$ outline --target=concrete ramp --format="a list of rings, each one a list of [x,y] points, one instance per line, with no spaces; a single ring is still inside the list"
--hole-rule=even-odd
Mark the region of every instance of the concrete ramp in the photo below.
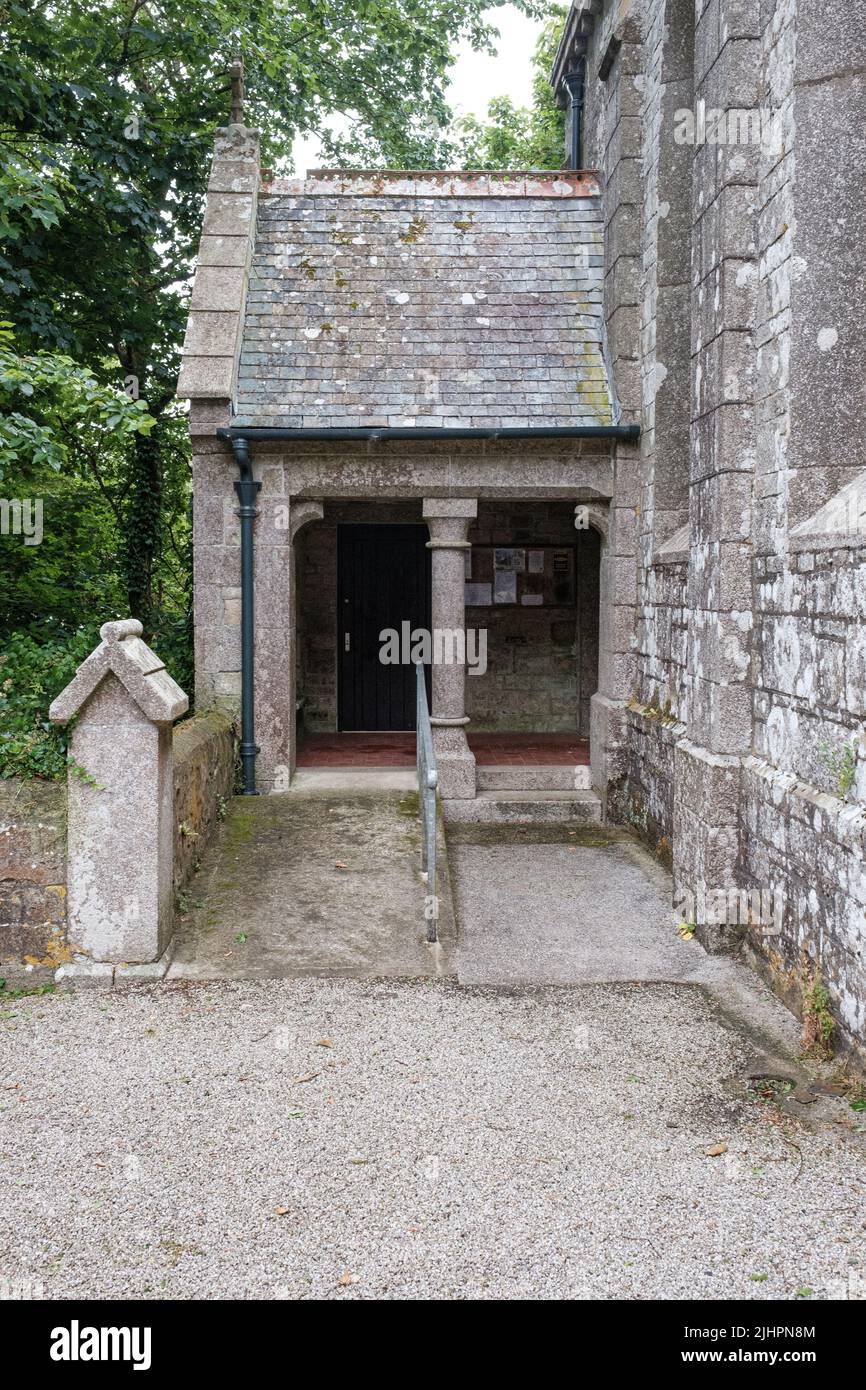
[[[417,793],[366,789],[301,791],[233,800],[218,840],[207,855],[188,892],[168,979],[268,979],[304,975],[364,978],[391,977],[435,977],[452,973],[454,926],[444,853],[440,853],[440,945],[426,944],[423,911],[426,886],[420,875],[420,829]]]
[[[448,825],[448,845],[459,936],[458,979],[467,985],[577,985],[628,981],[712,983],[718,974],[718,965],[696,941],[686,942],[677,935],[668,875],[629,835],[597,826],[575,827],[548,825]]]

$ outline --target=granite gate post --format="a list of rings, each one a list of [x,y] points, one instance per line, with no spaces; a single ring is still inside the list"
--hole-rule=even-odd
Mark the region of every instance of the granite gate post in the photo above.
[[[50,706],[49,718],[60,725],[76,719],[70,746],[71,763],[68,778],[68,926],[70,941],[75,949],[95,963],[144,963],[156,961],[168,945],[172,929],[172,723],[188,709],[188,698],[141,638],[142,626],[136,619],[107,623],[100,629],[101,643],[81,665],[74,678]]]

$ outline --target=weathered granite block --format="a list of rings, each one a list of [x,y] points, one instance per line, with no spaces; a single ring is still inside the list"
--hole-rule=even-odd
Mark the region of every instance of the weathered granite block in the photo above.
[[[68,780],[69,808],[68,835],[69,940],[73,949],[94,962],[155,961],[166,947],[172,929],[172,722],[186,710],[189,701],[154,654],[140,639],[141,623],[131,620],[102,625],[102,641],[50,707],[50,719],[64,724],[77,717],[71,740],[72,766]]]

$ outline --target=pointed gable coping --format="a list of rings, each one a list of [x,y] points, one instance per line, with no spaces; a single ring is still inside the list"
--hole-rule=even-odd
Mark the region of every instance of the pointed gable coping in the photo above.
[[[859,546],[866,546],[866,469],[838,491],[810,517],[792,528],[790,537],[792,550],[798,551]]]
[[[690,545],[690,524],[686,523],[656,548],[653,554],[652,563],[657,565],[670,564],[678,564],[688,560]]]
[[[189,708],[189,698],[171,677],[158,657],[141,639],[142,625],[136,619],[105,623],[100,630],[101,643],[81,665],[72,680],[50,705],[49,718],[53,723],[66,724],[79,713],[104,678],[111,673],[115,676],[146,717],[155,724],[171,724]]]

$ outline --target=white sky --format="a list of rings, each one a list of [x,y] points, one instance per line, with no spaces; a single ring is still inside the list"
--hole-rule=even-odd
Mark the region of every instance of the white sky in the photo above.
[[[467,44],[461,44],[456,51],[447,98],[456,115],[471,114],[483,117],[492,98],[501,95],[509,95],[516,105],[529,105],[531,101],[531,60],[541,23],[524,16],[511,3],[490,8],[486,17],[500,32],[496,56],[474,53]],[[298,136],[293,149],[296,172],[303,175],[307,170],[321,165],[319,142],[312,137]],[[339,123],[335,120],[334,127],[339,130]]]

